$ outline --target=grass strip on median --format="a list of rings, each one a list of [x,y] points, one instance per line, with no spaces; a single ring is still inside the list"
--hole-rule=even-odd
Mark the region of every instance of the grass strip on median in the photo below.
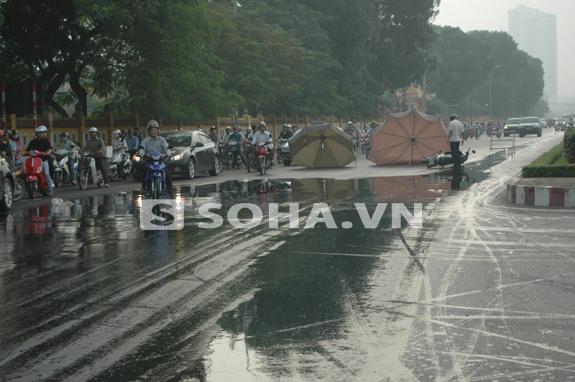
[[[524,178],[543,177],[575,177],[575,164],[568,164],[558,160],[562,155],[564,151],[564,142],[562,142],[546,153],[545,153],[535,160],[529,165],[522,168],[522,175]]]

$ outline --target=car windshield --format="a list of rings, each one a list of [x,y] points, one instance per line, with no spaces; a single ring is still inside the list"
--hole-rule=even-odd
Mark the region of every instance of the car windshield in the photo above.
[[[560,118],[559,120],[558,118],[556,122],[564,122],[567,120],[563,119]]]
[[[169,145],[176,147],[187,147],[191,146],[191,136],[186,134],[187,135],[168,135],[164,136]]]
[[[507,125],[512,124],[517,124],[521,123],[521,119],[515,118],[517,119],[509,119],[506,123]]]
[[[521,123],[531,123],[538,122],[538,119],[536,118],[525,118],[521,120]]]

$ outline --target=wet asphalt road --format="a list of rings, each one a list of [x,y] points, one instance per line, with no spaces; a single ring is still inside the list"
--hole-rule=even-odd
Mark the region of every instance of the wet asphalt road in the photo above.
[[[212,182],[177,188],[185,206],[185,228],[180,231],[142,231],[139,227],[140,198],[132,185],[119,183],[106,195],[70,193],[71,207],[46,205],[45,201],[27,201],[9,215],[0,215],[0,308],[0,381],[500,381],[575,380],[574,358],[573,291],[574,287],[573,210],[519,208],[507,204],[502,194],[506,182],[525,164],[554,145],[561,135],[547,132],[543,138],[532,140],[511,159],[504,152],[496,156],[491,170],[487,160],[466,165],[467,179],[454,191],[449,171],[432,170],[430,175],[344,179],[291,178]],[[223,215],[237,203],[254,203],[266,213],[270,203],[297,203],[300,208],[300,229],[289,229],[286,222],[274,230],[263,224],[245,231],[226,223],[218,229],[200,230],[198,208],[205,203],[221,203]],[[423,229],[391,229],[391,214],[386,212],[377,230],[364,229],[353,203],[364,203],[372,209],[378,203],[424,203]],[[311,230],[302,229],[314,203],[328,203],[336,223],[352,222],[353,228],[326,229],[322,224]]]

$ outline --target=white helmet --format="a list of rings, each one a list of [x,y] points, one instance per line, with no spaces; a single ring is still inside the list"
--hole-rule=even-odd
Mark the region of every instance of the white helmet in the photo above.
[[[97,128],[95,127],[91,127],[93,128],[90,128],[89,132],[98,132]]]
[[[267,127],[265,122],[261,121],[263,122],[260,122],[259,126],[262,126]]]
[[[354,124],[350,121],[348,121],[347,125],[352,125]]]
[[[113,136],[116,137],[120,135],[121,133],[121,131],[120,130],[117,130],[113,131]]]
[[[229,126],[227,126],[225,130],[227,131],[232,129],[231,128],[230,126]]]
[[[37,133],[44,133],[48,131],[46,127],[47,126],[42,125],[38,127],[35,131]]]

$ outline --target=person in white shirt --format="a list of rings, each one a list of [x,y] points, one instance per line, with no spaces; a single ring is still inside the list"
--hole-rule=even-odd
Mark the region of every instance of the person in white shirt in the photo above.
[[[266,131],[266,126],[265,122],[261,122],[259,126],[259,130],[253,135],[252,143],[255,145],[256,143],[260,141],[264,141],[269,143],[267,146],[268,152],[270,153],[272,166],[273,166],[273,161],[274,153],[272,150],[273,147],[271,135],[270,133]]]
[[[461,164],[460,145],[463,145],[465,139],[463,134],[464,130],[463,125],[458,119],[458,117],[455,113],[450,116],[450,122],[448,126],[449,132],[448,138],[448,142],[450,145],[452,158],[454,162],[454,176],[458,176],[461,172]]]
[[[230,133],[231,135],[232,130],[230,126],[227,126],[225,130],[225,135],[223,136],[222,143],[223,144],[225,145],[229,139]]]

